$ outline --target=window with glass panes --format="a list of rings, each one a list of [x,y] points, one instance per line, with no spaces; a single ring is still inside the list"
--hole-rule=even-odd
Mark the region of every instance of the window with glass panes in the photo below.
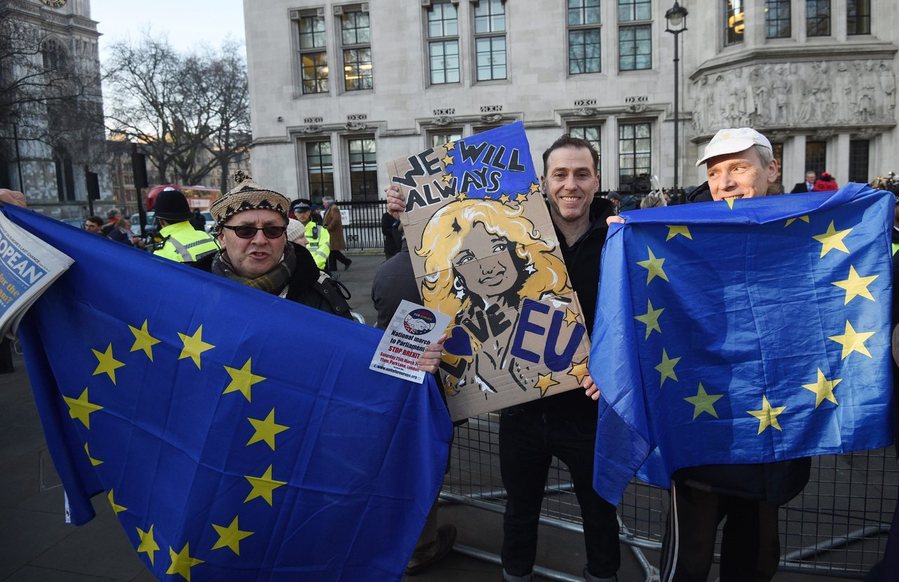
[[[476,81],[482,81],[507,79],[506,22],[505,4],[500,0],[480,0],[474,7],[475,53],[476,65]]]
[[[652,61],[651,0],[618,0],[619,43],[619,70],[623,71],[652,69]]]
[[[343,13],[340,17],[341,35],[341,46],[343,53],[344,77],[344,89],[348,91],[372,89],[373,83],[373,70],[370,41],[370,25],[369,14],[359,9],[344,8]]]
[[[847,35],[865,35],[870,34],[870,20],[871,16],[870,5],[870,0],[848,0],[847,9]]]
[[[568,0],[568,57],[569,75],[601,72],[601,52],[600,41],[601,37],[600,18],[600,0]]]
[[[348,140],[348,146],[351,196],[352,201],[373,201],[378,200],[377,166],[376,151],[376,143],[374,139],[370,138],[352,139]]]
[[[766,0],[765,8],[766,28],[766,38],[787,38],[791,37],[791,4],[790,0]]]
[[[329,73],[326,42],[325,19],[323,14],[311,13],[301,15],[298,21],[298,32],[302,82],[302,94],[328,93],[328,73]]]
[[[459,44],[458,35],[458,18],[456,5],[449,2],[433,3],[427,11],[427,30],[429,61],[430,81],[432,85],[460,82]]]
[[[818,176],[823,172],[827,170],[826,163],[826,142],[822,141],[807,141],[805,148],[805,169],[815,171]]]
[[[431,132],[429,135],[430,138],[429,147],[436,147],[441,146],[450,142],[454,142],[462,139],[462,129],[452,129],[450,130],[444,130],[437,132]]]
[[[724,22],[725,26],[724,45],[728,46],[742,42],[745,26],[744,20],[745,16],[744,7],[744,0],[722,0],[724,8]]]
[[[573,126],[575,127],[570,127],[568,132],[570,136],[583,139],[591,144],[597,153],[601,155],[601,144],[600,146],[601,128],[598,126]]]
[[[619,188],[626,192],[633,188],[639,177],[647,181],[651,171],[651,127],[649,123],[636,123],[632,124],[619,124]]]
[[[831,14],[831,4],[830,0],[806,0],[806,33],[808,37],[828,36],[831,34],[830,30]]]
[[[849,155],[849,173],[848,178],[850,182],[864,183],[868,183],[869,153],[869,140],[850,140]]]
[[[333,163],[332,158],[332,149],[330,140],[305,142],[308,192],[311,200],[319,203],[324,196],[334,197]]]

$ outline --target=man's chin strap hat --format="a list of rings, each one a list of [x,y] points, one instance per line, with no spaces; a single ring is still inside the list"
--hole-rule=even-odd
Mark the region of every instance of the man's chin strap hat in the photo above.
[[[265,188],[254,182],[243,171],[239,171],[234,175],[235,187],[211,205],[210,211],[216,223],[215,230],[220,232],[223,224],[234,215],[248,210],[271,210],[283,216],[286,224],[288,217],[289,200],[281,194],[269,189]]]
[[[733,128],[719,130],[706,147],[703,155],[696,163],[697,167],[714,157],[741,152],[746,150],[753,146],[757,146],[765,148],[771,152],[773,151],[770,141],[759,132],[751,128]]]

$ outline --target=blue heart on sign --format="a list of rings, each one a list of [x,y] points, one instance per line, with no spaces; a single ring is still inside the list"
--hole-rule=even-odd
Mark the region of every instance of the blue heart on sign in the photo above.
[[[472,351],[470,337],[462,327],[457,326],[452,328],[450,335],[444,345],[444,350],[452,355],[461,356],[472,356]]]

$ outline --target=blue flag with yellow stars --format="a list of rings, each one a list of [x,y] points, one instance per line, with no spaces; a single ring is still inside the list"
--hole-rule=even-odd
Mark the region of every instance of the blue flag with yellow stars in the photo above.
[[[890,334],[892,194],[851,183],[839,191],[702,203],[626,213],[626,224],[611,226],[604,251],[589,370],[601,392],[594,483],[597,493],[617,505],[632,476],[668,488],[671,474],[679,468],[710,464],[759,463],[884,447],[891,442]]]
[[[161,580],[400,580],[442,480],[453,426],[432,377],[421,386],[368,370],[382,332],[98,237],[29,211],[7,206],[2,210],[12,220],[76,261],[30,310],[20,329],[26,363],[50,450],[70,502],[73,521],[80,524],[94,517],[89,497],[102,492],[145,565]]]

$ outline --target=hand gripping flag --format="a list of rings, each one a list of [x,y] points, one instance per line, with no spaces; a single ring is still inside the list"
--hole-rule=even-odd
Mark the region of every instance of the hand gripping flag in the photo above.
[[[626,214],[626,224],[611,227],[604,251],[589,371],[601,391],[594,483],[598,494],[617,504],[628,483],[645,461],[638,478],[668,488],[671,474],[679,468],[709,464],[758,463],[883,447],[890,443],[890,331],[891,275],[890,236],[894,203],[892,194],[852,183],[837,192],[742,199],[647,210]]]
[[[442,481],[452,426],[432,378],[418,386],[367,369],[381,332],[92,235],[28,211],[5,206],[6,216],[74,259],[76,263],[35,304],[22,323],[21,334],[28,369],[49,448],[70,501],[76,524],[93,518],[89,497],[103,491],[141,559],[162,580],[399,580]]]

